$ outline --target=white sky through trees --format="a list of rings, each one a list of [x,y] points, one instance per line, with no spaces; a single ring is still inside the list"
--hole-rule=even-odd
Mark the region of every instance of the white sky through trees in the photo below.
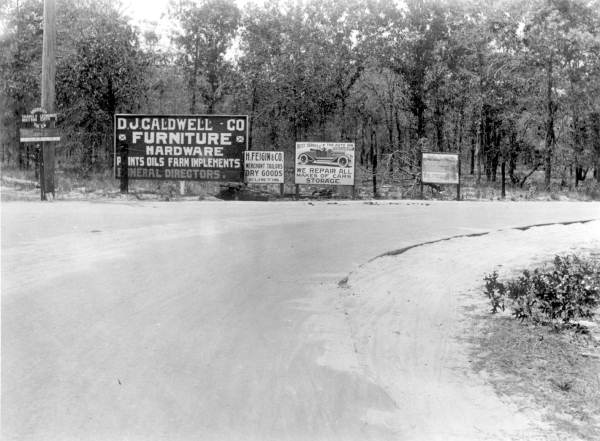
[[[146,32],[153,31],[159,36],[159,48],[166,50],[170,48],[170,32],[174,23],[168,18],[168,8],[169,0],[122,0],[122,12],[131,19],[131,23],[141,31],[142,35]],[[242,10],[248,5],[263,4],[265,0],[236,0],[238,7]]]

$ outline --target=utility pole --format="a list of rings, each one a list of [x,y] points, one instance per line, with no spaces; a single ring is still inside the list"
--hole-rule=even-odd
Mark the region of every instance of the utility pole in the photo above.
[[[56,66],[55,61],[56,39],[56,21],[55,0],[44,0],[43,31],[42,77],[41,78],[41,107],[48,113],[55,113],[55,88]],[[55,163],[55,148],[53,142],[42,142],[41,171],[40,181],[41,185],[41,199],[46,201],[48,193],[52,193],[53,197],[55,196],[54,178]]]

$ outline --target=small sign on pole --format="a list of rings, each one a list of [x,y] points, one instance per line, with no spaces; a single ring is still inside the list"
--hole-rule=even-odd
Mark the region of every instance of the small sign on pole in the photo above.
[[[60,141],[58,129],[54,128],[31,128],[33,129],[25,128],[20,128],[20,142],[30,142],[34,143],[41,142],[56,142]]]
[[[46,142],[56,142],[60,141],[60,136],[58,130],[55,126],[57,115],[53,113],[47,113],[44,108],[35,108],[28,114],[22,115],[20,133],[20,142],[25,143],[40,143],[41,147],[39,156],[41,200],[46,200],[48,192],[54,194],[54,146]]]
[[[56,114],[48,114],[43,108],[35,108],[28,114],[22,116],[23,127],[20,128],[20,142],[31,142],[35,143],[40,142],[56,142],[60,141],[59,131],[54,126],[57,116]]]

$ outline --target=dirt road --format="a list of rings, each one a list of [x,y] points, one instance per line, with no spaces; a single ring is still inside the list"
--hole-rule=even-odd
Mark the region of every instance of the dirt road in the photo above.
[[[469,375],[464,343],[459,341],[464,306],[476,301],[463,293],[478,282],[479,273],[507,260],[516,263],[563,247],[596,243],[598,223],[552,227],[552,236],[539,235],[536,231],[504,231],[476,238],[465,238],[414,249],[398,257],[381,259],[359,268],[375,255],[420,242],[523,225],[600,218],[600,205],[589,203],[382,203],[374,206],[358,202],[322,203],[54,203],[50,204],[9,202],[2,205],[2,439],[37,440],[307,440],[468,439],[510,439],[519,430],[539,431],[532,415],[517,414],[480,380]],[[516,422],[510,428],[498,430],[504,416]],[[353,270],[348,289],[336,284]],[[482,397],[490,399],[474,408]]]

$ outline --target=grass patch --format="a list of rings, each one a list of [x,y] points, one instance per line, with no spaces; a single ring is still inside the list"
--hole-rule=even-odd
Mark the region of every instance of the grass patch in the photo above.
[[[568,435],[565,439],[580,438],[586,440],[600,440],[600,359],[582,354],[599,353],[598,342],[589,334],[582,334],[573,329],[557,332],[553,328],[519,321],[507,316],[494,316],[486,319],[475,346],[477,354],[474,358],[473,368],[477,371],[485,371],[489,380],[499,394],[511,397],[520,407],[529,407],[532,400],[537,407],[545,410],[545,418],[558,430]]]
[[[600,322],[596,319],[600,298],[600,266],[597,256],[580,257],[576,255],[555,257],[550,264],[531,270],[523,270],[521,274],[507,280],[500,280],[497,271],[484,277],[484,293],[490,299],[491,312],[477,323],[481,328],[477,333],[473,366],[477,372],[485,371],[489,379],[500,395],[508,395],[522,407],[529,407],[533,401],[536,408],[545,409],[545,416],[566,439],[600,440]]]

